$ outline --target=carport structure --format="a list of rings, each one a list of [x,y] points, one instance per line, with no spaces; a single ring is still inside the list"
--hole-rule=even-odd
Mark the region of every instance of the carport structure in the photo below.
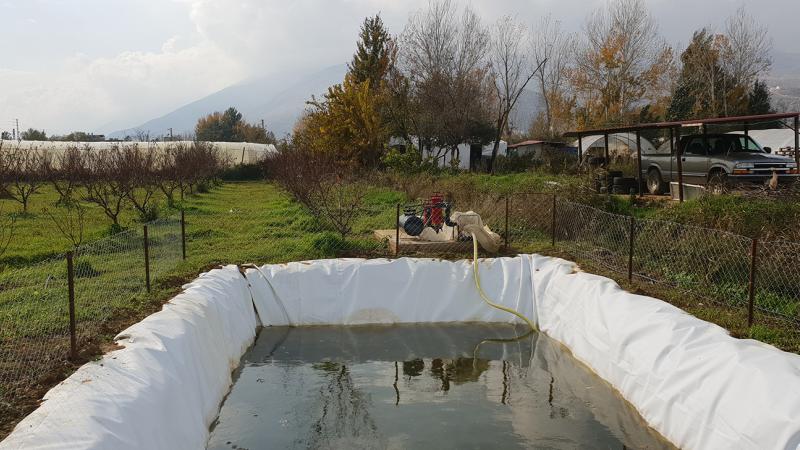
[[[742,125],[744,135],[748,136],[750,126],[763,123],[776,122],[794,131],[794,157],[800,168],[800,112],[757,115],[699,119],[679,121],[649,123],[618,127],[572,131],[565,133],[564,137],[578,138],[578,151],[579,161],[583,161],[583,144],[582,139],[587,136],[602,135],[604,139],[604,164],[608,166],[609,156],[609,136],[620,133],[635,133],[636,137],[637,172],[636,176],[639,196],[644,194],[641,180],[642,176],[641,155],[641,132],[645,130],[669,130],[670,153],[677,163],[679,199],[682,203],[684,199],[683,169],[682,164],[683,157],[680,145],[675,148],[675,143],[679,141],[682,128],[699,127],[703,135],[707,134],[707,126],[712,125]],[[791,125],[786,123],[786,119],[793,119]]]

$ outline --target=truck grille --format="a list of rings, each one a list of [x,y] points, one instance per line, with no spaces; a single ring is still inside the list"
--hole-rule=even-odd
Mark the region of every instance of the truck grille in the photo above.
[[[775,163],[755,163],[754,166],[755,169],[782,169],[786,168],[786,163],[777,162]]]

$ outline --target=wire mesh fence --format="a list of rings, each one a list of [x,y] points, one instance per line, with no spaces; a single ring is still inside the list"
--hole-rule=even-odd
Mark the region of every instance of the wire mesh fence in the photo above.
[[[446,202],[452,211],[477,212],[501,255],[554,250],[567,253],[579,262],[589,262],[621,275],[687,292],[712,304],[750,312],[749,321],[758,313],[783,320],[800,333],[800,243],[759,241],[726,232],[654,220],[634,219],[563,199],[551,193],[482,194],[466,192],[439,205],[420,201],[392,206],[360,206],[344,227],[331,227],[322,215],[316,216],[297,203],[282,204],[283,214],[273,214],[269,205],[260,208],[212,213],[194,208],[146,224],[147,242],[143,225],[73,249],[71,278],[66,255],[33,265],[0,273],[0,410],[14,403],[13,398],[62,368],[73,350],[71,337],[79,353],[96,347],[102,337],[119,331],[118,317],[133,316],[148,302],[148,276],[153,290],[176,273],[176,268],[194,273],[218,264],[281,262],[336,257],[384,257],[415,256],[460,259],[472,257],[472,234],[447,224]],[[425,224],[424,236],[407,233],[399,219],[406,214],[417,215]],[[75,291],[70,315],[70,286]],[[481,249],[481,256],[491,255]]]
[[[170,217],[151,222],[140,228],[133,228],[75,248],[69,253],[29,266],[0,273],[0,413],[13,406],[15,397],[25,395],[27,390],[52,377],[67,366],[68,357],[75,358],[80,352],[93,349],[99,344],[98,338],[115,331],[114,322],[128,310],[141,308],[147,288],[146,280],[148,270],[152,279],[164,278],[181,260],[180,218]],[[148,255],[145,259],[144,228],[148,229]]]

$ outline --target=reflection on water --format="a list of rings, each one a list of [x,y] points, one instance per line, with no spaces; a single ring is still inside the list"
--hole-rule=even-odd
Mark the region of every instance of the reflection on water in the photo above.
[[[454,325],[264,328],[253,347],[244,357],[236,381],[211,432],[208,449],[317,448],[591,448],[673,448],[645,425],[637,413],[605,383],[573,359],[562,347],[544,335],[532,334],[516,340],[509,340],[525,331],[504,325],[466,324]]]

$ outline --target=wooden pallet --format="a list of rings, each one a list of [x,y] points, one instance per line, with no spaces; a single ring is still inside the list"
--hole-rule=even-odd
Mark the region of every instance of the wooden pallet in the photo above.
[[[426,241],[407,235],[404,231],[400,230],[399,238],[400,250],[404,253],[429,253],[433,254],[440,253],[460,253],[472,251],[472,241],[446,241],[442,242]],[[396,253],[396,229],[386,229],[384,230],[374,230],[374,237],[380,241],[388,241],[390,253]]]

